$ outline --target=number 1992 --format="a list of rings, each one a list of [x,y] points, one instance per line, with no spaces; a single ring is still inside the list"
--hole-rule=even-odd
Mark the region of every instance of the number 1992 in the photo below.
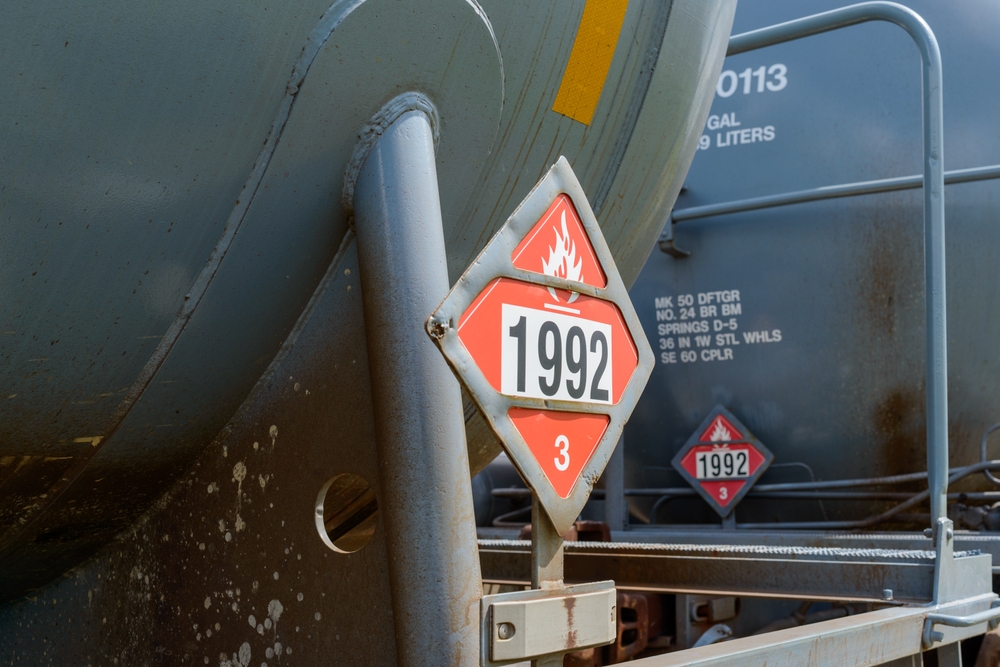
[[[747,449],[727,449],[697,452],[696,457],[697,479],[713,479],[749,477],[749,457]]]
[[[600,322],[508,304],[502,306],[501,393],[511,395],[585,402],[610,403],[612,378],[611,326]]]

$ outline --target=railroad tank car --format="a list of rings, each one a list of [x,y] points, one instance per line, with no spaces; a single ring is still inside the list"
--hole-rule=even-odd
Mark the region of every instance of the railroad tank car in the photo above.
[[[684,210],[830,186],[918,175],[922,171],[920,58],[907,33],[888,23],[868,23],[727,58],[697,153],[659,251],[653,252],[630,292],[659,362],[626,432],[626,488],[687,488],[670,461],[715,405],[727,407],[776,455],[759,484],[803,483],[911,474],[926,470],[924,278],[922,192],[877,186],[869,193],[686,219]],[[925,18],[939,40],[944,74],[944,150],[947,251],[949,438],[952,467],[978,462],[983,431],[1000,419],[998,293],[998,184],[995,165],[1000,164],[1000,137],[990,130],[1000,98],[1000,55],[994,35],[1000,27],[1000,15],[992,2],[939,3],[915,1],[904,3]],[[877,493],[850,499],[755,499],[752,493],[735,510],[735,523],[771,526],[862,520],[900,502]],[[634,523],[715,524],[720,518],[701,499],[686,497],[656,500],[632,497]],[[837,7],[840,3],[741,0],[733,34]],[[977,508],[959,525],[968,529],[1000,528],[994,516],[983,522],[992,501],[952,497],[954,516],[964,515],[959,503]],[[989,492],[995,486],[979,473],[952,484],[951,492]],[[885,528],[923,525],[918,507]],[[878,489],[904,495],[926,488],[919,483]],[[983,180],[960,180],[956,174],[965,170]],[[990,441],[986,458],[993,458],[998,444]]]
[[[365,549],[346,557],[315,519],[334,476],[357,473],[380,498],[356,251],[345,175],[358,140],[381,132],[376,115],[385,104],[414,89],[432,101],[447,270],[453,283],[545,171],[562,154],[578,174],[627,283],[633,281],[681,186],[709,108],[735,9],[734,0],[502,2],[467,0],[326,0],[285,3],[213,1],[134,4],[113,0],[90,5],[24,1],[7,6],[0,28],[0,319],[0,601],[0,653],[15,664],[188,662],[259,663],[266,624],[269,651],[311,664],[389,664],[396,661],[384,532],[377,529]],[[478,471],[500,448],[470,405],[466,412],[471,465]],[[567,83],[569,101],[554,109],[586,9],[591,12],[582,76]]]

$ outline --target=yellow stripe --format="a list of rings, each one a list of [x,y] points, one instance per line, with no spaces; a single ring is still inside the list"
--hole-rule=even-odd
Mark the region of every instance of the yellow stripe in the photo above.
[[[625,16],[628,0],[587,0],[569,59],[552,110],[587,125],[591,122],[608,74]]]

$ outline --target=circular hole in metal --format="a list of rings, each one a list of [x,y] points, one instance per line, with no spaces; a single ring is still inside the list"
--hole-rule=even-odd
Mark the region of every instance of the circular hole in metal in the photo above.
[[[357,475],[346,473],[335,476],[323,486],[317,498],[315,513],[316,526],[321,538],[327,546],[339,553],[353,553],[364,547],[370,540],[377,524],[377,500],[371,485],[363,478]]]

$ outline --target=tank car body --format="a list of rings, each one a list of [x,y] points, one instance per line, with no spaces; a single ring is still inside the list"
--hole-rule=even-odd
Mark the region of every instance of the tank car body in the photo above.
[[[670,461],[709,411],[720,404],[732,410],[777,457],[761,484],[878,477],[926,471],[924,272],[921,190],[875,191],[870,194],[806,202],[681,221],[673,225],[673,245],[691,256],[653,252],[631,292],[660,360],[626,433],[627,487],[685,487]],[[684,209],[817,188],[921,174],[921,61],[907,33],[887,23],[871,23],[727,58],[697,154],[673,213],[682,218]],[[1000,418],[995,345],[1000,325],[993,306],[997,298],[996,179],[989,173],[981,180],[946,186],[949,432],[952,467],[978,462],[983,431]],[[1000,93],[997,82],[997,46],[991,35],[1000,18],[991,3],[940,4],[907,2],[935,30],[944,66],[944,165],[946,173],[1000,164],[1000,141],[988,131]],[[736,510],[737,523],[814,522],[860,519],[886,508],[888,500],[872,499],[787,502],[748,498]],[[745,2],[741,1],[733,34],[833,8],[840,3]],[[656,520],[671,523],[705,523],[719,520],[700,500],[677,499],[664,504]],[[985,491],[994,487],[979,474],[958,483],[953,490]],[[638,520],[651,520],[651,503],[633,501]]]
[[[380,665],[395,659],[383,537],[344,559],[316,535],[316,495],[337,472],[362,474],[379,496],[354,234],[344,178],[359,138],[380,132],[372,117],[389,101],[415,89],[436,105],[436,158],[449,276],[454,281],[549,166],[564,154],[579,176],[625,278],[632,282],[677,194],[706,116],[735,8],[733,1],[527,2],[328,0],[289,3],[219,2],[71,5],[30,1],[7,6],[0,30],[0,237],[0,359],[0,596],[6,603],[0,636],[2,652],[30,665],[50,659],[142,664],[169,655],[243,663],[247,613],[289,627],[294,593],[266,590],[300,578],[301,627],[318,642],[301,659]],[[612,22],[586,28],[608,74],[570,82],[574,112],[552,110],[586,10]],[[14,628],[49,627],[51,619],[24,594],[48,585],[47,592],[81,613],[62,618],[77,630],[41,641]],[[478,470],[500,449],[473,411],[467,409],[470,458]],[[358,605],[375,611],[377,630],[351,619]],[[343,629],[329,633],[308,629],[322,621]],[[191,647],[214,633],[211,650]],[[251,560],[268,572],[249,575]]]

